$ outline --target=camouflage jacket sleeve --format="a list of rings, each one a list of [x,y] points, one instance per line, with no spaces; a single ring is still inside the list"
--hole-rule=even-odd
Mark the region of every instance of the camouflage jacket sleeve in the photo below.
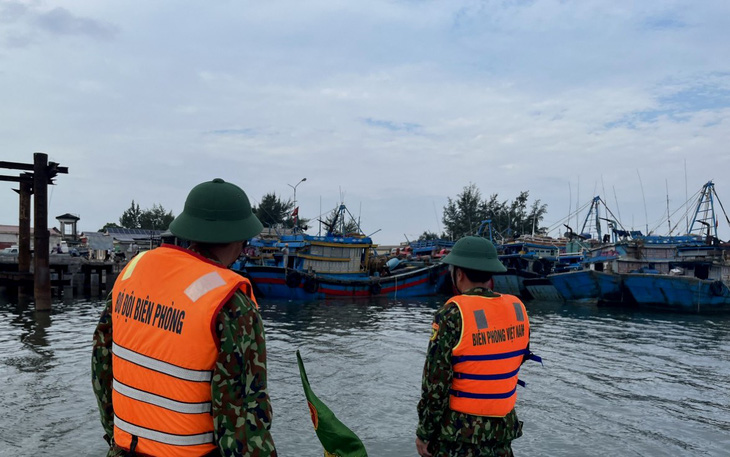
[[[456,345],[460,337],[461,327],[461,317],[456,305],[450,304],[443,307],[437,311],[434,318],[432,335],[428,348],[423,373],[421,396],[418,406],[419,423],[416,432],[417,436],[424,441],[432,441],[439,433],[444,413],[449,410],[449,391],[453,375],[453,371],[451,362],[452,350]]]
[[[240,456],[261,457],[277,455],[270,431],[272,419],[272,410],[267,388],[266,352],[264,329],[260,313],[254,304],[238,291],[223,308],[217,317],[217,330],[220,341],[220,350],[214,370],[212,384],[212,406],[216,442],[223,456]]]
[[[92,384],[93,390],[96,397],[101,418],[101,422],[108,442],[113,435],[113,419],[112,394],[111,396],[113,374],[112,371],[112,331],[111,298],[109,298],[103,311],[93,336],[92,363],[91,362]]]

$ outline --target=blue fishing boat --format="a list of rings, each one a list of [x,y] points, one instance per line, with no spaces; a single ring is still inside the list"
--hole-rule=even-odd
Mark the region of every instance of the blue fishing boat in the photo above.
[[[579,271],[553,274],[549,276],[548,280],[555,288],[560,299],[566,301],[586,302],[590,303],[609,302],[617,302],[622,300],[622,294],[621,279],[619,275],[588,269]]]
[[[636,303],[643,306],[680,311],[703,312],[730,311],[730,292],[728,288],[730,281],[730,245],[719,240],[717,230],[719,221],[715,217],[714,203],[715,199],[722,205],[715,191],[714,182],[710,181],[703,186],[689,233],[704,241],[704,243],[678,247],[675,256],[669,264],[669,272],[649,271],[638,271],[621,275],[624,285]],[[730,223],[726,213],[724,219]]]
[[[650,274],[635,273],[623,275],[623,283],[635,301],[642,306],[678,311],[697,312],[725,312],[730,311],[730,292],[726,281],[715,279],[701,279],[690,276],[673,276],[657,274]]]
[[[336,232],[337,220],[334,220],[325,236],[309,235],[301,232],[274,236],[253,238],[247,249],[249,255],[235,263],[231,268],[251,280],[255,293],[258,297],[298,300],[313,300],[340,297],[363,297],[380,296],[394,298],[435,295],[448,284],[448,266],[439,262],[403,260],[379,254],[371,238],[361,234]],[[344,218],[347,209],[341,204],[338,217]]]
[[[730,246],[721,242],[717,235],[718,221],[715,216],[714,201],[717,197],[714,188],[714,184],[710,181],[704,185],[700,193],[693,220],[686,236],[672,237],[644,237],[636,240],[638,258],[617,263],[625,298],[641,306],[679,311],[705,312],[730,310],[730,294],[727,289],[730,282]],[[654,257],[649,259],[648,248],[654,248]],[[726,213],[725,218],[730,223]]]

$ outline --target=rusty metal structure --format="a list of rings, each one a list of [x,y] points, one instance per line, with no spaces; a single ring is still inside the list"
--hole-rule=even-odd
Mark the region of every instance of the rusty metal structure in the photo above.
[[[36,310],[41,311],[51,310],[51,285],[49,263],[50,248],[49,243],[48,220],[48,185],[55,185],[54,178],[59,174],[68,174],[68,167],[62,167],[57,163],[48,161],[48,155],[44,153],[34,153],[34,159],[32,164],[14,162],[0,161],[0,169],[18,170],[22,172],[17,176],[0,175],[0,181],[19,182],[19,189],[14,189],[19,195],[19,231],[18,282],[20,295],[30,295],[28,287],[22,279],[30,275],[31,258],[30,241],[30,231],[31,223],[30,212],[31,196],[33,196],[34,245],[33,266],[33,292]]]

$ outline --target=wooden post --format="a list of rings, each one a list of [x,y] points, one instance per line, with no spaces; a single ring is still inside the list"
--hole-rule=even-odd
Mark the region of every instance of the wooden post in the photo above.
[[[51,311],[51,295],[49,261],[49,247],[47,189],[49,179],[48,172],[48,155],[43,153],[34,153],[33,188],[34,194],[34,292],[36,311]]]
[[[31,261],[30,244],[31,208],[31,203],[32,185],[30,181],[20,181],[19,200],[19,246],[18,269],[19,273],[26,273],[30,272]],[[19,295],[26,296],[31,296],[33,292],[27,285],[21,283],[18,291]],[[22,176],[31,179],[32,174],[25,174]]]

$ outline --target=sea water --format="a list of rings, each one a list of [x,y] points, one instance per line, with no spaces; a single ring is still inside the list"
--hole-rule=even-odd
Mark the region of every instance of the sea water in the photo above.
[[[730,316],[702,316],[528,301],[533,351],[543,357],[544,364],[526,363],[519,375],[528,385],[518,389],[517,412],[524,425],[524,436],[512,443],[516,455],[585,456],[621,455],[628,456],[728,455],[730,435]],[[332,301],[308,303],[261,301],[268,348],[269,389],[274,411],[272,433],[280,456],[322,456],[312,425],[297,368],[295,350],[300,349],[313,391],[362,439],[371,457],[416,456],[414,442],[422,369],[434,311],[444,302],[442,297],[425,299]],[[73,301],[54,303],[52,313],[35,313],[31,307],[0,302],[0,456],[102,456],[106,449],[90,378],[91,336],[104,304],[100,301]]]

